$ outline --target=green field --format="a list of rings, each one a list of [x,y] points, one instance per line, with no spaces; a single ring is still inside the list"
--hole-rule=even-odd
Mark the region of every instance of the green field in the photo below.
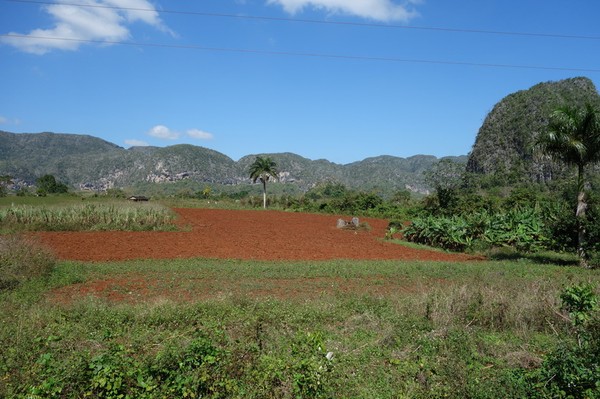
[[[598,309],[600,269],[579,269],[575,255],[542,252],[527,254],[500,250],[489,253],[489,260],[460,263],[380,261],[269,262],[201,259],[94,263],[59,261],[27,236],[0,234],[0,398],[472,398],[600,398],[600,317]],[[94,216],[108,214],[118,220],[121,215],[112,201],[73,197],[12,199],[0,201],[0,212],[26,206],[58,215],[63,209],[92,209]],[[3,229],[22,232],[41,228],[10,228],[10,222]]]
[[[70,196],[44,198],[34,197],[12,197],[10,202],[5,198],[0,204],[0,233],[11,233],[27,231],[112,231],[119,230],[142,231],[156,230],[169,231],[176,230],[174,223],[176,216],[170,208],[157,203],[133,203],[123,199],[119,200],[91,197],[83,200]]]
[[[74,397],[138,398],[223,397],[255,398],[330,397],[334,398],[527,397],[538,391],[536,374],[545,358],[560,342],[573,340],[571,325],[561,309],[560,294],[564,288],[584,281],[598,286],[600,271],[538,263],[531,260],[452,263],[331,261],[327,262],[259,262],[192,259],[168,261],[136,261],[98,264],[59,262],[48,277],[30,279],[17,288],[0,294],[0,341],[0,397]],[[108,295],[57,295],[67,286],[83,287],[106,280],[123,283],[110,288],[121,293],[116,302]],[[138,288],[141,276],[150,288],[144,292]]]

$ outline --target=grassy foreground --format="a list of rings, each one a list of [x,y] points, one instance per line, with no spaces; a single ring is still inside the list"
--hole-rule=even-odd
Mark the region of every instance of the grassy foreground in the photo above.
[[[547,355],[565,342],[572,342],[572,325],[561,309],[560,295],[565,287],[584,282],[599,287],[600,271],[539,264],[532,260],[456,263],[338,261],[322,262],[269,262],[199,260],[141,261],[96,264],[59,262],[47,277],[35,277],[0,293],[0,397],[15,398],[181,398],[185,397],[236,398],[482,398],[543,396],[545,392],[536,375]],[[69,286],[88,287],[94,281],[112,281],[121,301],[112,301],[110,296],[57,296]],[[136,290],[141,279],[149,289]]]

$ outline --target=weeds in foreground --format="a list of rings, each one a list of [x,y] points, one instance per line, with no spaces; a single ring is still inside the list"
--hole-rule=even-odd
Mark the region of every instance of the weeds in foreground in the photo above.
[[[563,337],[556,348],[548,354],[540,368],[528,374],[528,378],[531,382],[538,397],[566,398],[600,398],[600,321],[598,296],[591,284],[576,284],[565,288],[561,293],[562,309],[568,316],[571,326],[570,332]]]
[[[561,389],[562,380],[569,384],[593,373],[593,355],[583,358],[569,313],[583,312],[587,332],[598,315],[589,309],[597,295],[598,272],[522,262],[481,262],[465,264],[338,261],[334,262],[302,263],[182,260],[178,261],[145,261],[93,264],[60,263],[45,286],[26,282],[14,290],[0,293],[0,397],[30,398],[120,397],[153,398],[204,397],[215,398],[327,398],[340,397],[415,398],[448,397],[453,398],[550,397]],[[151,297],[139,303],[113,303],[100,298],[80,296],[68,304],[53,303],[50,289],[66,283],[142,272],[167,282],[182,276],[193,292],[193,281],[209,280],[215,288],[214,295],[193,301]],[[258,280],[289,280],[288,290],[314,279],[325,279],[341,284],[345,279],[362,282],[351,290],[320,290],[312,296],[279,300],[269,295],[255,296],[255,286],[247,286],[250,279],[254,285]],[[397,291],[377,291],[371,288],[390,281],[399,285]],[[594,290],[569,288],[581,284]],[[568,344],[566,352],[559,349],[562,341]],[[565,369],[565,365],[578,364],[577,369]],[[584,347],[591,354],[591,346]]]
[[[12,289],[26,281],[35,278],[49,276],[57,261],[50,251],[32,239],[17,235],[10,235],[4,236],[0,235],[0,291],[4,289]]]

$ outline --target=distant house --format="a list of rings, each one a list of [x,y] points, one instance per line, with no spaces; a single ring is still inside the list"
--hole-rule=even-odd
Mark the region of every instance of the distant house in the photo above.
[[[149,201],[149,198],[144,196],[132,196],[128,198],[128,200],[136,202],[143,201]]]

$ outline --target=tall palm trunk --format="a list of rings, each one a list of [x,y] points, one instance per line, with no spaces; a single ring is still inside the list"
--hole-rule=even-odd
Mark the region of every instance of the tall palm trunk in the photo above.
[[[545,153],[563,161],[567,164],[577,166],[577,188],[578,194],[575,218],[578,236],[577,251],[580,261],[580,266],[589,267],[586,251],[586,219],[587,201],[585,189],[585,175],[584,170],[586,166],[596,163],[600,163],[600,109],[588,102],[583,108],[567,107],[560,108],[553,112],[547,130],[538,137],[538,142]]]
[[[278,173],[276,169],[276,164],[270,157],[264,158],[257,156],[254,162],[250,166],[249,171],[253,184],[260,180],[263,186],[263,208],[267,209],[266,208],[267,203],[266,194],[266,186],[267,180],[271,179],[276,179]]]
[[[261,179],[261,180],[263,184],[263,208],[266,209],[266,179]]]
[[[577,182],[578,197],[576,213],[577,226],[578,230],[578,247],[577,251],[579,258],[580,266],[587,268],[589,267],[585,247],[585,237],[586,233],[585,228],[586,212],[587,206],[584,179],[584,165],[579,163],[578,168],[578,184]]]

